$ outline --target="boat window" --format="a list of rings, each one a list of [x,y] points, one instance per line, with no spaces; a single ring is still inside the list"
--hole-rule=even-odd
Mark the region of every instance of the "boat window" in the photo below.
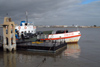
[[[57,31],[52,31],[52,34],[55,34],[56,32]]]
[[[27,26],[27,23],[25,23],[25,26]]]
[[[30,31],[27,32],[30,33]]]
[[[66,33],[68,33],[68,30],[66,30]]]
[[[59,30],[55,32],[57,33],[55,34],[64,33],[64,31],[63,30]]]

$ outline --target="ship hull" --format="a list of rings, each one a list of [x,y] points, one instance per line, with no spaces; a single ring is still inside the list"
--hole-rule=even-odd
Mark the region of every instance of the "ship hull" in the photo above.
[[[77,43],[79,40],[81,36],[76,37],[68,38],[67,39],[66,37],[65,42],[70,43]]]
[[[81,36],[81,35],[80,31],[76,31],[74,32],[65,33],[57,34],[52,34],[48,35],[48,38],[42,39],[40,40],[52,40],[57,42],[61,42],[72,43],[77,43],[79,40]]]

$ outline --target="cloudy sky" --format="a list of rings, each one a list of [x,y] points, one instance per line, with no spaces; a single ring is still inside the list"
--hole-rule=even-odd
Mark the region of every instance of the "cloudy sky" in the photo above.
[[[0,0],[0,24],[4,23],[3,22],[3,18],[6,16],[11,17],[13,21],[17,24],[21,23],[20,22],[20,21],[25,20],[26,16],[25,15],[26,10],[28,13],[28,21],[36,23],[34,24],[37,25],[70,25],[74,24],[77,25],[93,25],[91,26],[95,25],[100,26],[100,0]]]

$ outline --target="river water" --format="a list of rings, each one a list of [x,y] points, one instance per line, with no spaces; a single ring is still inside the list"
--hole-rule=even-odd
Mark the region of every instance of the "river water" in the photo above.
[[[59,52],[54,54],[55,53],[47,53],[41,52],[25,51],[20,51],[18,50],[14,52],[4,52],[0,51],[0,67],[100,67],[100,28],[78,28],[78,30],[80,30],[81,31],[81,35],[82,35],[78,43],[79,44],[67,44],[67,48],[65,49],[61,49],[63,50]],[[66,28],[39,28],[38,27],[37,31],[54,30],[66,30]],[[69,31],[73,31],[77,30],[76,28],[67,28]],[[1,36],[2,34],[2,29],[0,32]]]

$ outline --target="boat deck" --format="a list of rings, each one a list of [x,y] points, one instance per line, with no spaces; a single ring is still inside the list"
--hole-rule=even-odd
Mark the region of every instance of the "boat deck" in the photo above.
[[[66,48],[67,46],[66,47],[67,43],[57,42],[33,42],[29,40],[21,41],[23,40],[19,40],[16,42],[17,46],[17,48],[16,46],[17,50],[26,50],[39,51],[43,51],[52,52],[56,52],[60,50],[62,48]],[[1,42],[0,46],[0,50],[3,50],[3,47]]]
[[[66,43],[61,43],[57,42],[57,43],[48,42],[38,43],[40,44],[36,43],[33,43],[29,41],[30,42],[24,42],[26,43],[22,42],[24,43],[21,42],[17,44],[17,49],[31,50],[38,51],[46,51],[55,52],[59,50],[61,48],[67,45]]]

